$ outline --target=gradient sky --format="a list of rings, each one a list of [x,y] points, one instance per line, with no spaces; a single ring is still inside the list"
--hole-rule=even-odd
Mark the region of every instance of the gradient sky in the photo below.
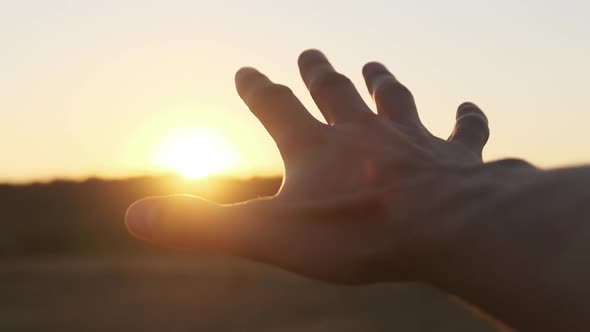
[[[78,178],[93,175],[111,177],[158,173],[151,160],[159,142],[178,131],[204,128],[218,133],[239,152],[239,166],[227,172],[238,175],[275,174],[282,172],[282,163],[273,142],[236,95],[233,84],[234,71],[244,65],[256,66],[277,82],[289,85],[318,118],[319,114],[298,75],[295,58],[306,48],[321,48],[340,71],[350,76],[368,100],[359,69],[370,60],[382,61],[414,92],[423,121],[435,133],[446,138],[452,127],[456,106],[466,99],[477,103],[488,113],[492,135],[483,156],[488,160],[511,156],[523,157],[543,167],[590,162],[590,19],[589,1],[306,1],[60,1],[0,1],[0,181],[21,181],[59,177]]]

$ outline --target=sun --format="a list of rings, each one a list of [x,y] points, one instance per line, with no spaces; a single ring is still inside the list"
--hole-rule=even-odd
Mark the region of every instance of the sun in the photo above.
[[[193,131],[176,134],[164,140],[156,154],[155,162],[158,166],[170,171],[178,173],[188,178],[194,179],[204,177],[227,169],[235,163],[236,157],[232,148],[220,136],[208,131],[200,130]]]

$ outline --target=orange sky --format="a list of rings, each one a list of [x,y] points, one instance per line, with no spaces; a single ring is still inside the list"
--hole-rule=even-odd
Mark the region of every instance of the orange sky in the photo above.
[[[0,4],[0,146],[0,181],[23,181],[61,177],[79,178],[89,176],[122,177],[170,171],[155,161],[163,142],[181,132],[208,132],[219,137],[234,151],[234,162],[222,173],[243,176],[281,174],[282,162],[269,136],[241,102],[233,88],[233,73],[242,65],[256,66],[276,81],[290,85],[316,116],[320,117],[298,76],[296,61],[299,51],[312,47],[323,49],[339,70],[349,75],[370,101],[361,79],[360,67],[369,60],[383,61],[414,92],[423,120],[435,134],[446,137],[452,128],[455,107],[465,99],[478,103],[489,115],[492,135],[484,156],[488,160],[517,155],[545,167],[589,162],[590,122],[590,100],[587,96],[590,83],[590,24],[584,15],[590,8],[584,1],[539,6],[539,2],[483,1],[418,2],[372,1],[353,2],[199,1],[109,1],[93,2],[57,1],[22,1]],[[206,158],[206,149],[197,147],[188,153]]]

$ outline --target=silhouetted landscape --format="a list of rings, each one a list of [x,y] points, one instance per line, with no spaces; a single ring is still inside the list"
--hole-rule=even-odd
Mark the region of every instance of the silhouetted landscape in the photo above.
[[[0,207],[2,211],[0,245],[2,264],[0,268],[0,330],[5,331],[337,331],[489,331],[494,330],[459,305],[449,301],[446,295],[425,286],[409,284],[350,287],[335,286],[313,281],[270,267],[216,254],[191,254],[152,247],[127,235],[124,223],[125,209],[135,200],[146,196],[176,193],[187,193],[226,203],[275,194],[281,183],[280,178],[257,178],[249,180],[237,180],[218,178],[190,181],[175,177],[147,177],[124,180],[109,180],[91,179],[81,182],[59,181],[26,185],[0,185]]]

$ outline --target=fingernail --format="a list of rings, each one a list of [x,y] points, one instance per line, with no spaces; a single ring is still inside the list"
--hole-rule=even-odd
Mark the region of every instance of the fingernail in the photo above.
[[[133,203],[128,209],[126,215],[126,224],[129,230],[135,235],[144,239],[151,239],[153,234],[154,227],[158,214],[158,210],[154,203],[149,200],[144,200]]]

